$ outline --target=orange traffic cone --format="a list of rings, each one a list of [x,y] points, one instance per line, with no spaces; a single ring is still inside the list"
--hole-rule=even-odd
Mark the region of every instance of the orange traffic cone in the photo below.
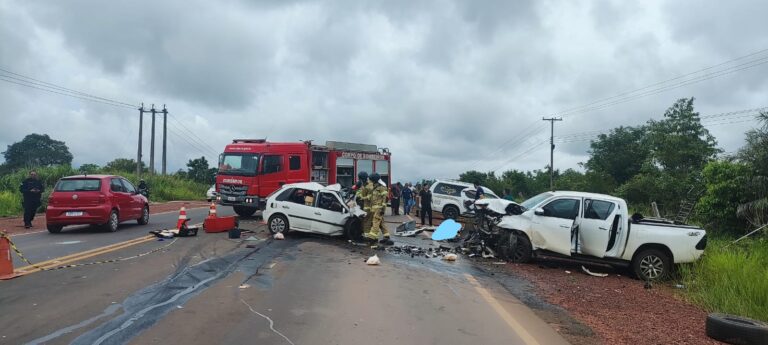
[[[213,201],[210,206],[208,217],[209,218],[216,218],[217,216],[217,212],[216,205]]]
[[[187,219],[186,209],[183,205],[180,210],[179,217],[177,222],[176,229],[181,229],[184,223]]]
[[[0,280],[12,279],[18,276],[18,275],[14,273],[13,261],[11,255],[10,242],[5,233],[0,232]]]

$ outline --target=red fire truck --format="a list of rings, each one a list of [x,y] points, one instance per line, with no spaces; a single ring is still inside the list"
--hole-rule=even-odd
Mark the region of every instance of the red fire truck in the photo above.
[[[315,145],[311,141],[297,142],[269,142],[264,139],[235,139],[232,143],[226,146],[224,152],[219,158],[218,173],[216,179],[217,200],[220,205],[232,205],[235,212],[241,216],[252,216],[257,209],[264,209],[267,196],[285,184],[301,182],[317,182],[325,185],[339,183],[344,189],[354,185],[358,171],[364,171],[370,174],[376,172],[380,174],[383,181],[389,185],[391,172],[390,153],[385,147],[380,149],[374,145],[327,141],[325,145]]]

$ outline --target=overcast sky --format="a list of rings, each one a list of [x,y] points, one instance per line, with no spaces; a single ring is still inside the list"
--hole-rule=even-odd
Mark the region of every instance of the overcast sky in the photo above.
[[[555,136],[561,138],[554,156],[556,168],[574,168],[587,157],[588,140],[567,140],[567,135],[637,124],[659,117],[678,98],[695,96],[697,110],[704,115],[768,106],[768,63],[768,50],[721,66],[716,65],[768,48],[768,30],[765,25],[768,2],[760,1],[328,1],[12,1],[0,0],[0,69],[131,105],[167,104],[169,111],[169,170],[183,168],[188,159],[205,155],[212,163],[232,138],[268,138],[273,141],[332,140],[374,144],[392,150],[394,180],[441,177],[448,178],[467,170],[542,169],[548,162],[548,129],[541,116],[563,115],[565,121],[556,123]],[[36,131],[66,142],[74,156],[74,165],[93,163],[101,165],[116,157],[136,158],[138,111],[59,95],[7,82],[9,73],[0,71],[0,122],[0,149]],[[745,131],[757,124],[748,117],[724,116],[708,125],[723,151],[735,151],[743,144]],[[570,113],[564,111],[713,66],[717,67],[598,103],[607,106]],[[149,139],[145,133],[144,158],[149,159]]]

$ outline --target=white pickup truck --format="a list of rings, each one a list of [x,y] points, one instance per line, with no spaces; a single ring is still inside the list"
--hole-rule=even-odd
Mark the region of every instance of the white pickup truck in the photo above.
[[[478,203],[486,203],[505,214],[496,225],[502,233],[500,246],[507,251],[503,254],[512,261],[526,262],[535,254],[573,258],[619,266],[630,266],[638,278],[645,280],[655,280],[663,278],[670,272],[673,264],[697,261],[703,252],[707,243],[705,230],[694,226],[677,224],[667,220],[644,218],[639,215],[629,216],[626,202],[622,199],[607,195],[578,192],[557,191],[543,193],[531,198],[516,206],[490,205],[507,201],[500,200],[478,201]]]

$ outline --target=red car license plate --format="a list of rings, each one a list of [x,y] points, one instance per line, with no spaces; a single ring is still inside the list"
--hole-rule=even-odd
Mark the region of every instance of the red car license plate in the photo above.
[[[68,216],[74,217],[77,216],[82,216],[83,214],[83,212],[81,211],[75,211],[71,212],[66,212],[65,215]]]

